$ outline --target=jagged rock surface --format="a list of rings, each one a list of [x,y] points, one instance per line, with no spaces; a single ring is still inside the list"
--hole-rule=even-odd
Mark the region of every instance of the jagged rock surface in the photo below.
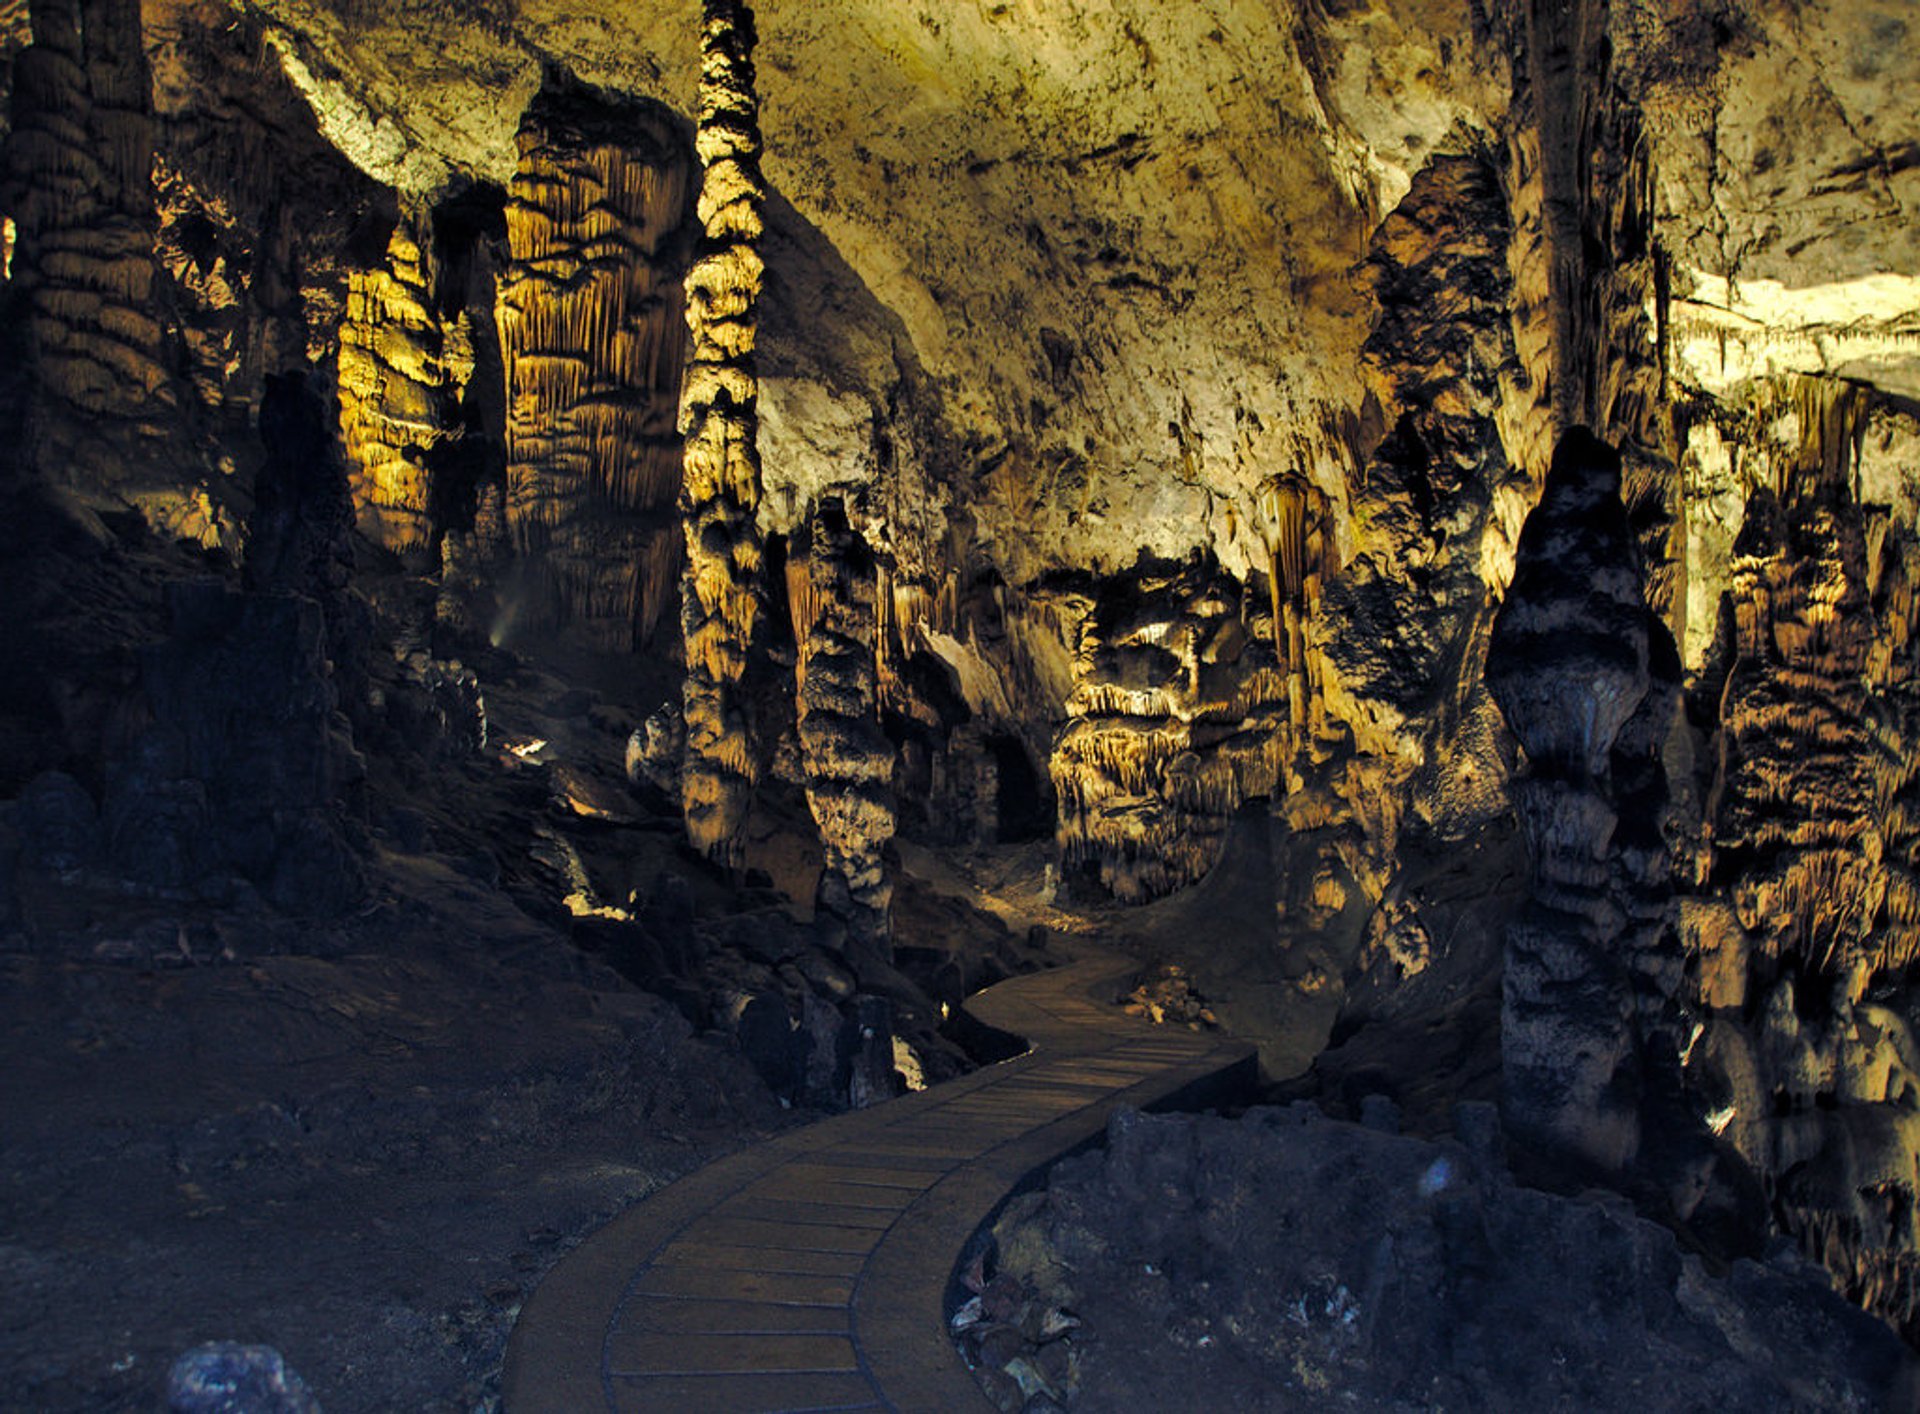
[[[1012,1410],[1039,1385],[1070,1409],[1170,1408],[1191,1405],[1200,1388],[1210,1409],[1525,1411],[1545,1406],[1613,1411],[1720,1407],[1866,1411],[1900,1407],[1915,1391],[1912,1356],[1883,1328],[1837,1298],[1790,1250],[1765,1265],[1745,1259],[1717,1275],[1662,1228],[1616,1206],[1558,1197],[1510,1184],[1482,1115],[1464,1107],[1457,1140],[1431,1142],[1391,1133],[1392,1105],[1379,1105],[1369,1126],[1331,1122],[1307,1106],[1255,1109],[1239,1120],[1117,1111],[1104,1148],[1056,1165],[1043,1191],[1015,1198],[993,1228],[998,1267],[982,1294],[974,1334],[987,1393]]]

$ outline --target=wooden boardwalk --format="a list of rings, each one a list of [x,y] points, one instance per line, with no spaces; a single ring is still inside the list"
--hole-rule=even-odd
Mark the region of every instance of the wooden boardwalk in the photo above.
[[[593,1411],[985,1410],[991,1407],[945,1335],[944,1304],[955,1263],[968,1239],[1006,1196],[1036,1170],[1100,1135],[1113,1108],[1205,1103],[1253,1078],[1253,1048],[1221,1037],[1153,1027],[1090,999],[1095,988],[1112,986],[1133,964],[1107,956],[1009,980],[968,1000],[977,1019],[1028,1039],[1028,1053],[927,1091],[818,1123],[709,1165],[630,1209],[558,1264],[527,1303],[510,1338],[503,1389],[507,1414],[584,1414]]]

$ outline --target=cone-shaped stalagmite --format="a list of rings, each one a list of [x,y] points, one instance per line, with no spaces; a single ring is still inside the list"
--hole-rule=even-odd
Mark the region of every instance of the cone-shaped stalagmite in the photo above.
[[[757,584],[763,552],[755,518],[762,485],[757,448],[757,381],[752,358],[763,267],[757,250],[765,193],[759,170],[760,140],[752,54],[754,31],[751,9],[739,0],[705,0],[697,143],[704,174],[697,207],[704,237],[687,281],[687,318],[694,342],[680,407],[685,446],[681,503],[686,549],[682,594],[687,740],[682,789],[689,838],[710,857],[731,861],[750,796],[755,770],[745,720],[737,695],[759,609]]]

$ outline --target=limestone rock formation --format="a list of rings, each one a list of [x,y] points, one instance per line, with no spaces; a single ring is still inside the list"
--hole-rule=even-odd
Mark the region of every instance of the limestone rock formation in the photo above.
[[[525,615],[530,624],[580,624],[605,648],[623,652],[649,640],[673,597],[679,551],[671,513],[679,487],[679,449],[672,422],[683,357],[681,322],[688,174],[685,136],[670,115],[645,101],[621,100],[558,81],[543,90],[524,116],[506,211],[509,260],[501,278],[497,311],[506,386],[507,522],[517,551],[532,562],[534,603]]]
[[[341,434],[351,470],[353,498],[362,532],[387,549],[419,555],[434,548],[435,519],[434,453],[455,434],[453,408],[472,369],[471,350],[458,323],[449,330],[438,314],[421,245],[405,222],[396,223],[380,264],[349,273],[345,316],[341,323],[338,374]]]
[[[109,491],[143,478],[163,482],[176,461],[167,442],[174,391],[165,367],[155,281],[154,129],[150,85],[138,0],[68,0],[32,5],[33,43],[14,57],[5,192],[0,204],[15,228],[11,265],[25,293],[35,392],[29,455],[43,477]]]
[[[1495,623],[1486,672],[1489,687],[1526,754],[1527,768],[1514,785],[1514,798],[1534,863],[1532,903],[1508,937],[1502,1018],[1503,1102],[1508,1123],[1519,1134],[1615,1170],[1633,1159],[1639,1142],[1635,1095],[1639,1082],[1629,987],[1619,945],[1622,918],[1609,896],[1609,851],[1618,818],[1610,784],[1614,743],[1647,693],[1647,624],[1637,565],[1619,490],[1619,455],[1582,428],[1562,438],[1539,505],[1523,529],[1514,580]]]
[[[1480,841],[1517,813],[1536,846],[1541,886],[1508,975],[1515,1120],[1615,1168],[1671,1101],[1720,1136],[1715,1182],[1749,1183],[1862,1300],[1911,1320],[1916,996],[1915,616],[1920,298],[1913,21],[1893,0],[1587,0],[1506,8],[1452,0],[891,6],[785,1],[375,6],[332,0],[58,0],[0,3],[10,153],[0,212],[14,227],[0,402],[44,476],[232,562],[255,524],[273,585],[321,598],[335,693],[353,671],[343,522],[303,549],[271,529],[288,487],[245,434],[275,375],[307,367],[355,476],[363,560],[407,579],[409,659],[425,674],[426,635],[590,646],[669,682],[677,607],[685,682],[636,689],[621,735],[677,689],[680,707],[633,764],[682,801],[692,842],[731,865],[762,772],[808,794],[833,909],[881,933],[888,836],[939,846],[1054,839],[1047,865],[1130,903],[1183,888],[1213,869],[1235,811],[1287,824],[1285,898],[1312,924],[1377,917],[1365,967],[1386,985],[1444,989],[1450,943],[1401,885],[1406,858]],[[1566,436],[1593,430],[1575,461],[1611,489],[1549,493],[1533,540],[1565,537],[1559,584],[1521,535]],[[417,675],[388,704],[409,730],[430,718],[434,687]],[[32,721],[67,710],[97,742],[109,714],[43,691]],[[68,504],[68,531],[104,545],[106,523]],[[440,682],[470,717],[479,688],[457,673]],[[21,782],[59,763],[31,745]]]
[[[1907,1123],[1917,1074],[1906,971],[1920,946],[1916,909],[1914,602],[1917,550],[1910,512],[1915,470],[1900,431],[1905,419],[1859,388],[1796,379],[1751,390],[1745,421],[1727,420],[1740,462],[1727,470],[1744,505],[1738,533],[1724,556],[1700,556],[1724,603],[1718,642],[1702,646],[1701,690],[1715,693],[1708,725],[1706,852],[1680,902],[1698,972],[1694,988],[1707,1022],[1693,1069],[1714,1123],[1765,1180],[1776,1218],[1834,1272],[1850,1295],[1915,1329],[1913,1246],[1904,1235],[1916,1209],[1913,1167],[1920,1142]]]
[[[1067,725],[1055,746],[1049,769],[1059,805],[1058,836],[1067,870],[1086,868],[1118,899],[1142,901],[1199,879],[1217,862],[1228,821],[1244,801],[1273,795],[1280,786],[1302,697],[1298,679],[1289,676],[1286,625],[1298,623],[1284,587],[1268,602],[1251,602],[1213,567],[1196,562],[1185,567],[1143,567],[1133,578],[1112,584],[1081,625]]]
[[[693,338],[680,413],[686,451],[680,496],[686,553],[681,595],[687,734],[682,789],[690,840],[708,855],[730,860],[756,777],[753,745],[738,696],[760,609],[761,540],[755,517],[762,489],[757,441],[756,308],[765,269],[757,249],[765,194],[759,171],[760,139],[753,53],[755,38],[752,10],[740,0],[703,0],[702,66],[696,141],[702,168],[698,211],[704,236],[687,278],[687,319]]]
[[[807,542],[790,547],[786,575],[795,642],[797,719],[805,793],[825,851],[821,904],[846,921],[859,954],[887,941],[891,890],[881,853],[894,834],[893,771],[895,748],[881,732],[875,666],[877,572],[870,549],[848,525],[842,507],[831,502],[816,513]]]

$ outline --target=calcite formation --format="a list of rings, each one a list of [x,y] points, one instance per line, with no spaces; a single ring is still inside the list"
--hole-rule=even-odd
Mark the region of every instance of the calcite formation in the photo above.
[[[165,441],[177,393],[167,373],[155,300],[154,129],[149,76],[138,0],[70,0],[31,6],[33,43],[14,57],[5,187],[0,203],[16,230],[10,265],[25,294],[36,390],[30,458],[39,469],[65,480],[123,489],[142,477],[163,481],[175,461]]]
[[[1864,389],[1793,377],[1754,388],[1725,417],[1738,458],[1722,470],[1743,502],[1738,532],[1719,568],[1725,611],[1716,642],[1703,647],[1702,689],[1714,692],[1703,852],[1679,902],[1704,1026],[1692,1066],[1715,1125],[1764,1178],[1775,1217],[1833,1272],[1851,1296],[1915,1329],[1914,1164],[1920,1141],[1910,1122],[1912,1098],[1920,1092],[1920,1052],[1914,1048],[1908,970],[1920,950],[1915,901],[1920,832],[1916,827],[1916,680],[1914,587],[1920,559],[1910,510],[1916,481],[1903,417]]]
[[[868,951],[888,937],[891,890],[881,853],[894,834],[893,772],[895,751],[880,728],[875,662],[877,573],[871,551],[847,523],[843,508],[831,502],[815,513],[806,541],[791,546],[785,572],[795,644],[797,725],[807,799],[826,855],[820,902],[846,921],[859,950]]]
[[[1245,602],[1237,586],[1210,566],[1150,569],[1113,586],[1082,623],[1066,725],[1049,764],[1058,803],[1063,860],[1067,870],[1085,869],[1118,898],[1139,902],[1199,879],[1217,861],[1228,819],[1244,801],[1276,793],[1293,738],[1291,712],[1301,695],[1286,670],[1286,627],[1275,645],[1275,609],[1295,609],[1283,585],[1279,599]],[[1296,564],[1292,584],[1304,583]]]
[[[338,375],[341,435],[351,469],[352,491],[362,533],[390,550],[418,555],[432,550],[435,534],[434,453],[455,435],[453,408],[472,365],[470,345],[458,323],[450,328],[442,321],[429,286],[429,274],[419,241],[405,222],[396,223],[380,264],[349,274],[346,312],[341,324]]]
[[[1489,686],[1526,754],[1527,768],[1514,784],[1513,800],[1530,845],[1535,870],[1530,907],[1507,937],[1502,1018],[1503,1106],[1509,1126],[1522,1136],[1610,1169],[1623,1168],[1638,1148],[1637,1053],[1620,945],[1621,919],[1609,896],[1609,853],[1618,816],[1611,784],[1612,749],[1648,691],[1646,612],[1619,484],[1619,454],[1581,428],[1563,437],[1541,499],[1522,532],[1516,575],[1495,624],[1486,674]]]
[[[510,251],[496,306],[506,385],[507,521],[516,547],[538,577],[531,622],[590,626],[601,645],[623,652],[649,640],[674,595],[678,538],[670,515],[679,487],[679,447],[672,424],[683,355],[681,316],[688,165],[683,134],[666,112],[562,84],[546,89],[530,107],[518,135],[519,162],[508,190],[506,226]]]
[[[1418,989],[1446,971],[1451,944],[1406,888],[1406,861],[1523,826],[1539,866],[1507,974],[1511,1108],[1519,1129],[1616,1171],[1661,1128],[1717,1136],[1708,1183],[1754,1189],[1860,1299],[1911,1322],[1916,918],[1915,623],[1920,297],[1913,17],[1891,0],[1580,0],[1500,8],[1459,0],[933,5],[804,0],[381,6],[326,0],[147,0],[145,50],[130,0],[45,0],[22,52],[19,1],[0,0],[0,57],[12,56],[5,216],[16,225],[0,403],[31,385],[35,467],[58,485],[132,498],[154,523],[231,555],[267,478],[247,427],[272,376],[306,363],[337,410],[365,542],[396,552],[440,630],[643,652],[665,680],[679,627],[680,705],[637,765],[681,797],[694,846],[730,865],[763,773],[805,790],[829,870],[822,898],[864,942],[884,932],[888,836],[941,845],[1050,837],[1072,886],[1145,901],[1205,877],[1237,812],[1265,811],[1299,837],[1272,900],[1315,929],[1350,915],[1371,972]]]
[[[758,250],[765,193],[759,170],[760,138],[753,52],[755,37],[752,10],[738,0],[704,0],[697,146],[702,169],[698,213],[704,235],[686,279],[688,324],[692,345],[681,401],[685,472],[679,494],[686,545],[680,616],[685,660],[686,757],[681,781],[689,836],[695,846],[715,858],[731,858],[756,776],[754,752],[739,694],[763,599],[758,585],[763,549],[755,516],[762,491],[757,441],[756,310],[764,269]]]

